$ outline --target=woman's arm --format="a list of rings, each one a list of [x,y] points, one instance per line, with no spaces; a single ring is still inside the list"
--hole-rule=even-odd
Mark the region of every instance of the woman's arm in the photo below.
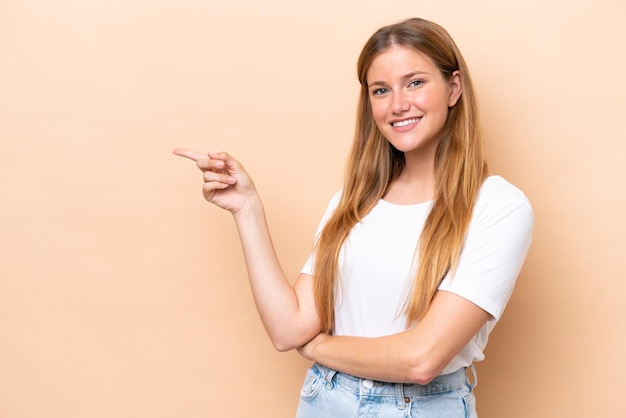
[[[331,336],[321,334],[299,350],[304,357],[345,373],[375,380],[395,382],[426,384],[441,373],[445,367],[463,348],[491,316],[481,308],[461,296],[445,291],[438,291],[435,296],[426,315],[415,328],[404,332],[384,337],[374,338]]]
[[[188,150],[176,149],[174,154],[188,158],[196,162],[203,175],[203,193],[206,200],[232,213],[238,230],[254,299],[262,321],[274,346],[280,351],[286,351],[300,346],[320,332],[321,327],[314,301],[312,280],[311,276],[301,274],[293,286],[288,281],[279,263],[270,235],[262,202],[252,181],[239,162],[226,153],[213,153],[203,154]]]
[[[300,349],[301,354],[310,359],[340,371],[370,379],[397,382],[427,383],[442,372],[449,363],[479,331],[486,321],[499,319],[511,294],[531,243],[534,217],[530,203],[520,191],[502,179],[495,177],[481,192],[481,197],[477,203],[460,259],[454,275],[444,278],[424,318],[412,329],[398,334],[377,338],[329,337],[322,334]]]

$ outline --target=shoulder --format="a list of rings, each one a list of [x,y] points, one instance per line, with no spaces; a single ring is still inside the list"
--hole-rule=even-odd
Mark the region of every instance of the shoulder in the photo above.
[[[330,201],[329,206],[334,206],[334,207],[338,206],[339,202],[340,201],[343,194],[343,190],[339,190],[335,192]]]
[[[520,216],[528,218],[530,220],[534,219],[532,206],[526,195],[518,188],[500,176],[491,176],[486,178],[479,192],[474,209],[476,216],[502,216],[514,212]]]
[[[479,193],[478,202],[483,201],[499,202],[503,203],[507,202],[512,203],[522,204],[530,206],[530,202],[524,193],[518,188],[499,175],[492,175],[485,179]]]
[[[334,193],[327,205],[326,209],[326,213],[328,214],[334,212],[335,210],[339,205],[342,195],[342,190],[339,190]]]
[[[335,193],[330,200],[323,215],[318,228],[318,235],[321,231],[321,230],[328,221],[339,205],[340,199],[341,201],[342,191],[340,190]]]
[[[491,176],[484,181],[476,201],[468,231],[468,237],[476,237],[482,235],[494,241],[498,239],[517,241],[525,241],[530,239],[534,226],[535,220],[533,210],[530,202],[526,195],[519,189],[500,176]]]

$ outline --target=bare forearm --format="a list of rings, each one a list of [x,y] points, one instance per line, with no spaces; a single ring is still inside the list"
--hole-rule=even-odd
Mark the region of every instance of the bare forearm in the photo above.
[[[284,351],[301,345],[312,338],[318,330],[310,326],[310,313],[302,311],[296,292],[292,285],[287,279],[281,267],[272,242],[261,200],[257,198],[249,203],[246,207],[234,215],[240,238],[249,278],[251,288],[257,308],[263,323],[273,343],[278,350]]]
[[[400,333],[378,338],[343,337],[321,335],[299,350],[305,357],[342,372],[376,380],[425,384],[441,373],[448,364],[466,345],[490,317],[488,313],[466,299],[448,292],[441,291],[436,294],[426,315],[414,328]]]
[[[308,357],[326,366],[342,372],[365,378],[382,381],[406,383],[424,383],[433,379],[427,363],[426,353],[420,353],[410,333],[404,333],[385,337],[374,338],[334,336],[321,338],[311,349]],[[415,349],[406,349],[411,346]]]

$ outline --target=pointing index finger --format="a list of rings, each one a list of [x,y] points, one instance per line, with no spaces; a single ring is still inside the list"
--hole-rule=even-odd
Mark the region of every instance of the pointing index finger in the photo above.
[[[208,158],[210,157],[206,154],[201,153],[194,151],[186,149],[173,149],[173,154],[187,158],[197,162],[198,160]]]

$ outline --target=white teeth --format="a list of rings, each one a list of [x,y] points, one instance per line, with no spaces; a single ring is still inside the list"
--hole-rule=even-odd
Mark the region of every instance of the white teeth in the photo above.
[[[411,118],[413,119],[409,119],[402,121],[393,123],[392,126],[397,127],[403,127],[412,124],[416,123],[422,118]]]

